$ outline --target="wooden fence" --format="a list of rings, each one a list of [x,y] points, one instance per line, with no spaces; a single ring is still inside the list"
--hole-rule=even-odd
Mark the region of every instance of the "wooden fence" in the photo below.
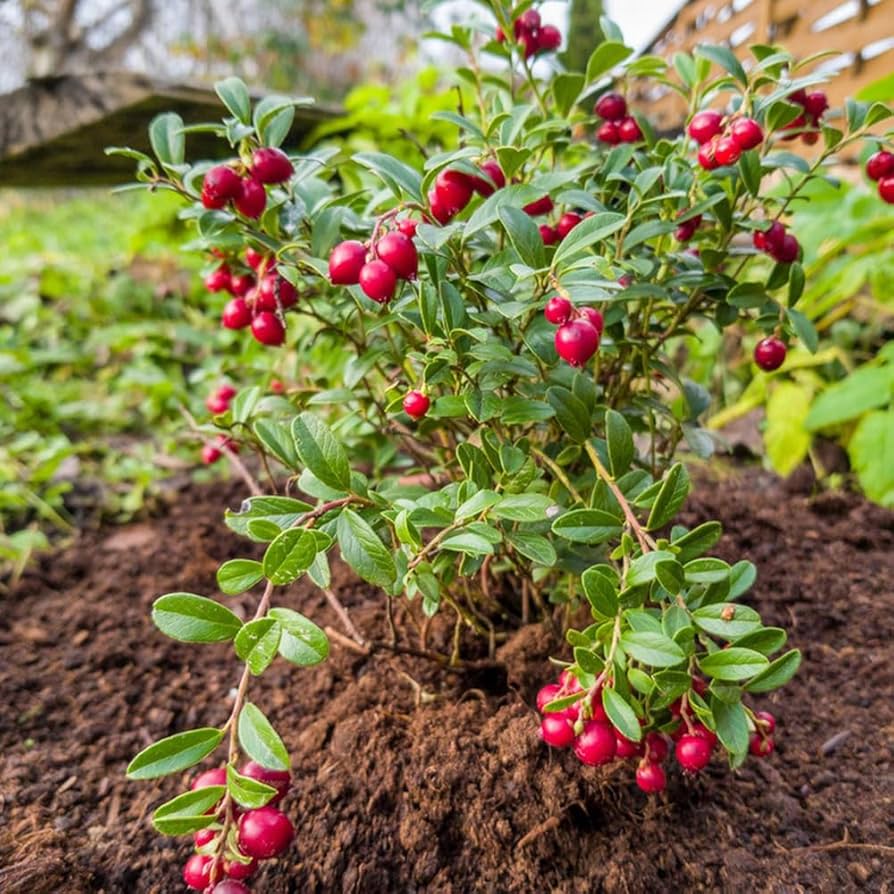
[[[693,50],[700,43],[726,44],[747,65],[750,58],[747,46],[757,43],[782,45],[800,59],[830,49],[836,53],[818,61],[812,70],[825,72],[831,78],[825,89],[833,106],[840,105],[864,86],[894,73],[894,0],[690,0],[677,13],[645,51],[671,59],[676,52]],[[652,87],[641,87],[635,99],[659,130],[670,130],[680,127],[686,110],[683,100],[674,92]]]

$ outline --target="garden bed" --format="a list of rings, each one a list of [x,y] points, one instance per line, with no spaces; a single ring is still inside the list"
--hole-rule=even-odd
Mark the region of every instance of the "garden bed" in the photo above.
[[[629,768],[584,769],[571,754],[551,751],[538,742],[534,694],[553,675],[547,657],[566,653],[538,627],[522,628],[497,650],[505,668],[446,674],[427,660],[378,652],[368,657],[335,642],[329,662],[306,671],[277,662],[252,689],[292,753],[296,785],[285,806],[296,823],[297,841],[286,857],[268,865],[252,884],[257,892],[527,892],[731,890],[882,890],[894,875],[892,836],[894,678],[889,649],[894,629],[894,515],[851,496],[828,494],[812,499],[788,493],[778,480],[753,470],[702,485],[682,515],[686,524],[717,516],[727,529],[717,555],[756,562],[760,576],[751,598],[767,624],[786,626],[805,663],[790,686],[760,701],[780,719],[776,753],[766,761],[751,760],[733,777],[718,761],[695,780],[671,773],[667,795],[649,800],[637,790]],[[239,673],[228,646],[189,647],[168,640],[152,627],[148,612],[155,596],[174,589],[213,594],[216,565],[246,548],[223,527],[220,486],[183,493],[168,513],[154,521],[85,535],[73,549],[43,559],[2,605],[0,679],[7,703],[0,719],[0,866],[0,889],[9,894],[52,892],[169,892],[183,889],[178,875],[189,846],[182,840],[163,839],[148,825],[151,808],[182,788],[179,778],[148,785],[126,782],[123,768],[149,742],[178,730],[222,722],[223,704]],[[377,640],[386,637],[382,597],[337,566],[334,584],[362,634]],[[337,630],[339,622],[318,590],[303,582],[289,589],[286,604]],[[417,707],[413,680],[423,688],[423,706]],[[233,486],[226,495],[238,506],[241,491]]]

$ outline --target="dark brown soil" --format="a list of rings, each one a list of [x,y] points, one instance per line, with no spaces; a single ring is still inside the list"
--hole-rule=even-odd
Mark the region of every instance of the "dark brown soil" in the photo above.
[[[507,670],[448,676],[419,658],[359,655],[336,644],[329,662],[305,672],[277,662],[251,691],[283,734],[293,756],[296,783],[287,805],[299,831],[289,857],[270,864],[252,883],[257,892],[471,892],[894,891],[892,744],[894,740],[894,599],[894,515],[849,496],[830,494],[814,499],[791,494],[769,475],[750,472],[703,486],[686,511],[687,522],[719,516],[728,530],[719,552],[728,559],[750,557],[761,573],[751,600],[768,622],[786,626],[806,658],[796,681],[763,702],[779,717],[778,752],[731,775],[718,763],[694,781],[673,775],[666,796],[649,802],[633,785],[630,765],[587,771],[568,753],[551,752],[538,742],[531,700],[551,672],[547,657],[563,650],[538,627],[523,628],[498,650]],[[57,892],[168,892],[184,890],[178,876],[190,845],[155,835],[147,820],[154,805],[178,792],[185,780],[130,784],[122,776],[129,757],[152,740],[185,728],[222,722],[239,668],[225,646],[184,646],[162,637],[149,622],[149,606],[157,594],[176,589],[213,593],[216,565],[246,549],[221,525],[222,501],[240,502],[235,488],[187,491],[164,518],[85,536],[76,548],[44,559],[2,603],[0,680],[6,703],[0,722],[0,886],[6,894]],[[376,639],[384,635],[380,598],[338,569],[336,588],[361,630]],[[279,600],[330,626],[338,622],[320,593],[298,584]],[[416,708],[413,679],[424,687],[424,706]]]

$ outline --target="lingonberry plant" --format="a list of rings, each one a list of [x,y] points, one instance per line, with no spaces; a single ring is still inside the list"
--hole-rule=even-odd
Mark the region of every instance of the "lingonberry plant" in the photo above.
[[[252,107],[246,87],[233,78],[217,86],[230,117],[206,127],[232,147],[232,159],[212,166],[185,161],[185,128],[175,114],[159,117],[150,129],[156,159],[137,153],[140,181],[181,194],[199,233],[193,247],[209,255],[208,289],[231,293],[221,324],[301,355],[322,342],[332,361],[265,397],[260,386],[212,394],[208,408],[253,493],[225,523],[266,549],[262,561],[239,559],[221,565],[217,583],[226,596],[264,589],[249,621],[209,597],[179,593],[159,598],[152,617],[163,632],[189,642],[231,641],[245,665],[229,717],[221,726],[178,733],[143,750],[128,769],[135,780],[183,771],[213,754],[227,737],[226,765],[200,775],[191,789],[155,811],[159,831],[197,836],[184,878],[196,889],[244,878],[258,861],[281,853],[293,835],[288,818],[274,805],[288,787],[289,760],[283,741],[248,695],[248,684],[279,655],[299,665],[313,665],[328,654],[327,635],[301,614],[270,606],[274,591],[306,574],[337,605],[330,588],[329,553],[337,545],[343,560],[391,603],[405,599],[409,613],[446,613],[456,619],[453,654],[433,653],[421,618],[418,654],[458,666],[464,627],[482,635],[491,650],[513,624],[561,618],[573,658],[538,697],[543,741],[592,766],[619,758],[636,761],[635,781],[646,793],[664,790],[670,741],[683,772],[698,773],[720,748],[732,767],[772,751],[775,719],[751,706],[750,697],[778,688],[796,672],[801,656],[742,599],[756,578],[751,562],[728,563],[709,554],[722,532],[711,520],[690,529],[672,522],[690,490],[686,468],[673,458],[682,442],[703,456],[712,444],[698,422],[709,396],[678,374],[671,345],[701,324],[763,332],[754,360],[765,370],[778,369],[794,336],[811,345],[816,335],[796,306],[805,283],[797,241],[782,222],[787,209],[835,152],[859,140],[889,114],[885,106],[848,103],[839,128],[819,121],[827,106],[807,90],[822,80],[782,49],[756,45],[747,69],[725,48],[705,46],[668,64],[642,56],[611,76],[633,53],[610,21],[583,74],[535,59],[559,46],[529,2],[512,8],[494,0],[480,4],[489,19],[441,35],[465,53],[458,111],[439,115],[459,128],[460,148],[421,147],[418,167],[374,151],[343,158],[335,148],[289,157],[278,149],[291,128],[293,101],[272,97]],[[659,135],[624,96],[637,77],[681,94],[689,102],[688,130],[680,135]],[[264,470],[285,469],[285,491],[263,494],[232,450],[237,443],[255,449]],[[780,148],[800,132],[823,137],[811,160]],[[766,252],[776,263],[755,279],[750,262]]]

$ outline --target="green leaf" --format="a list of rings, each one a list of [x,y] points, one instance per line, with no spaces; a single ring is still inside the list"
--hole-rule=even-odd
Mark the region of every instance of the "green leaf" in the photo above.
[[[660,489],[651,509],[647,524],[649,530],[659,529],[671,521],[685,501],[689,493],[690,487],[690,480],[687,472],[682,464],[677,463],[666,474]]]
[[[672,595],[676,595],[680,593],[685,581],[684,569],[676,559],[671,559],[664,561],[658,562],[655,567],[655,576],[661,586]]]
[[[521,555],[537,564],[547,567],[552,567],[557,563],[558,559],[555,549],[547,538],[542,535],[518,531],[510,531],[505,534],[506,541]]]
[[[301,517],[312,509],[311,505],[302,501],[287,497],[269,496],[248,497],[237,514],[227,510],[225,514],[225,524],[237,534],[253,539],[249,524],[253,521],[263,521],[274,525],[277,533],[293,526]],[[266,542],[269,538],[264,537],[260,542]]]
[[[269,546],[264,554],[263,567],[264,574],[274,585],[286,585],[297,579],[311,566],[318,550],[317,541],[312,532],[299,528],[291,528],[280,533]]]
[[[543,522],[547,517],[547,512],[554,504],[554,500],[546,495],[530,493],[504,495],[491,511],[492,516],[499,519],[522,522]]]
[[[650,583],[656,579],[658,565],[667,562],[676,561],[675,555],[668,550],[655,550],[644,554],[635,559],[631,564],[626,577],[626,584],[630,587]]]
[[[811,354],[815,354],[818,348],[819,338],[818,334],[811,320],[799,311],[789,307],[785,312],[791,324],[802,343]],[[793,277],[791,282],[796,281],[797,277]],[[803,271],[801,274],[803,289]]]
[[[563,72],[554,77],[552,83],[552,91],[560,116],[567,116],[574,105],[583,88],[585,81],[584,76],[575,72]]]
[[[759,693],[771,691],[780,687],[789,681],[797,671],[801,662],[801,652],[797,648],[788,652],[771,662],[746,685],[745,690],[751,693]]]
[[[231,403],[230,412],[234,423],[247,424],[253,415],[258,404],[263,396],[263,392],[259,386],[253,386],[248,388],[240,390]]]
[[[695,48],[695,55],[709,60],[715,63],[731,75],[744,86],[748,86],[748,77],[741,63],[736,57],[731,50],[726,47],[711,45],[700,45]]]
[[[152,819],[153,826],[160,834],[172,836],[185,835],[204,828],[215,822],[214,814],[208,812],[220,802],[226,791],[226,786],[216,785],[202,788],[184,793],[161,805],[154,811]]]
[[[556,418],[562,428],[572,440],[578,443],[582,443],[589,438],[592,432],[592,426],[591,415],[584,403],[568,389],[560,386],[555,386],[548,389],[546,393],[547,400],[554,410]]]
[[[152,612],[152,620],[161,631],[172,638],[184,642],[212,643],[232,640],[241,628],[242,622],[232,611],[214,600],[188,593],[171,593],[161,597],[154,602]]]
[[[728,580],[730,573],[730,566],[721,559],[706,557],[693,560],[685,564],[684,569],[686,580],[692,583],[707,584],[716,583]]]
[[[185,137],[183,133],[184,122],[178,114],[171,112],[157,115],[150,124],[149,129],[150,144],[158,160],[165,166],[175,166],[184,164],[185,154]]]
[[[613,618],[617,614],[619,607],[618,589],[616,583],[609,576],[605,574],[597,567],[592,567],[583,572],[581,579],[581,584],[585,595],[593,610],[599,615],[605,618]]]
[[[288,661],[299,666],[306,667],[313,666],[323,661],[328,657],[330,647],[328,639],[324,631],[310,620],[298,612],[285,608],[272,608],[267,615],[277,621],[282,630],[279,646],[279,653]]]
[[[692,616],[697,626],[708,633],[729,640],[736,639],[758,629],[762,623],[759,614],[749,607],[729,602],[714,604],[700,608],[693,612]]]
[[[223,731],[215,728],[201,728],[176,734],[158,741],[141,751],[130,763],[126,771],[128,779],[139,780],[151,779],[183,771],[197,764],[216,749],[223,739],[224,735]]]
[[[372,584],[388,589],[393,585],[397,574],[397,570],[392,555],[369,524],[352,510],[346,508],[339,516],[337,526],[337,537],[342,556],[351,568],[362,578]]]
[[[246,559],[234,559],[226,562],[218,568],[216,577],[218,586],[222,592],[228,595],[237,595],[255,586],[264,576],[263,567],[260,562]]]
[[[552,269],[559,269],[561,264],[567,261],[576,254],[597,242],[606,238],[619,230],[624,226],[626,219],[624,215],[613,212],[599,212],[590,217],[585,219],[580,223],[565,237],[557,248],[552,263]]]
[[[606,40],[599,44],[589,58],[586,71],[586,84],[592,84],[609,71],[629,57],[635,50],[618,41]]]
[[[635,451],[632,432],[628,423],[622,414],[614,410],[608,409],[605,415],[606,445],[612,476],[617,479],[627,471],[635,455]]]
[[[483,489],[477,491],[474,495],[457,507],[454,517],[458,521],[477,516],[489,509],[498,502],[502,498],[494,490]]]
[[[464,553],[473,556],[494,554],[494,545],[490,540],[478,533],[466,530],[461,530],[443,539],[440,547],[445,550]]]
[[[747,151],[741,154],[739,162],[739,169],[744,183],[749,193],[754,196],[758,196],[760,192],[761,178],[761,160],[758,151]]]
[[[302,462],[318,480],[325,485],[340,492],[348,492],[351,486],[351,472],[346,451],[329,427],[312,414],[304,412],[293,420],[292,433],[298,454]]]
[[[662,668],[675,666],[686,660],[685,654],[677,643],[662,633],[650,632],[627,632],[622,635],[620,643],[624,651],[634,659],[649,666]]]
[[[261,710],[251,702],[246,702],[239,715],[237,731],[240,745],[248,756],[263,767],[276,770],[289,770],[288,754],[282,741]]]
[[[788,639],[785,629],[773,627],[764,627],[737,639],[736,643],[739,647],[752,649],[766,655],[770,655],[782,648]]]
[[[265,617],[253,620],[245,624],[235,638],[234,643],[236,653],[241,660],[245,661],[252,675],[258,676],[264,672],[276,656],[279,647],[281,628],[273,618]]]
[[[891,400],[894,393],[894,366],[864,366],[857,369],[841,381],[831,385],[815,399],[805,420],[804,424],[809,430],[814,431],[837,425],[859,417],[871,410],[886,406]]]
[[[256,779],[239,774],[232,765],[228,764],[226,769],[227,777],[227,789],[237,804],[248,809],[257,809],[269,803],[277,794],[277,789]]]
[[[353,160],[358,164],[368,169],[381,178],[398,199],[409,198],[418,202],[424,201],[421,192],[422,179],[419,173],[391,156],[380,152],[355,153]]]
[[[888,508],[894,508],[894,464],[891,460],[894,455],[894,410],[869,412],[859,423],[848,444],[848,453],[852,464],[857,473],[861,487],[869,498]]]
[[[247,125],[251,123],[251,103],[248,89],[242,80],[237,77],[231,77],[218,82],[214,86],[215,91],[230,113],[242,123]]]
[[[499,218],[505,229],[512,244],[525,264],[534,269],[541,269],[545,264],[545,253],[543,240],[538,227],[530,216],[520,209],[509,206],[504,206],[499,209]]]
[[[642,729],[635,713],[627,702],[614,688],[606,686],[602,690],[602,705],[612,725],[624,736],[631,741],[636,742],[640,741],[642,737]]]
[[[722,525],[716,521],[706,522],[687,532],[672,537],[671,542],[679,550],[678,561],[685,562],[701,555],[713,547],[719,540],[722,535]]]
[[[749,730],[747,716],[741,701],[728,702],[715,698],[711,702],[711,708],[717,735],[721,743],[726,749],[734,754],[741,755],[746,753],[749,745]]]
[[[567,540],[578,543],[593,544],[601,543],[613,537],[620,535],[622,528],[622,521],[615,516],[602,510],[582,509],[567,512],[556,518],[552,525],[552,532]]]
[[[699,665],[703,672],[713,678],[724,681],[735,681],[747,679],[758,674],[768,666],[768,658],[755,650],[736,647],[730,647],[699,658]]]
[[[764,436],[768,458],[776,471],[783,476],[790,474],[806,456],[811,442],[811,436],[804,427],[810,404],[810,394],[806,388],[793,382],[779,382],[771,391],[766,406],[766,425]]]
[[[730,569],[730,598],[734,599],[743,594],[752,586],[757,576],[757,570],[753,563],[746,560],[740,560]]]
[[[290,471],[299,471],[299,457],[289,427],[282,423],[267,419],[259,419],[253,424],[254,432],[266,449],[271,453]]]

